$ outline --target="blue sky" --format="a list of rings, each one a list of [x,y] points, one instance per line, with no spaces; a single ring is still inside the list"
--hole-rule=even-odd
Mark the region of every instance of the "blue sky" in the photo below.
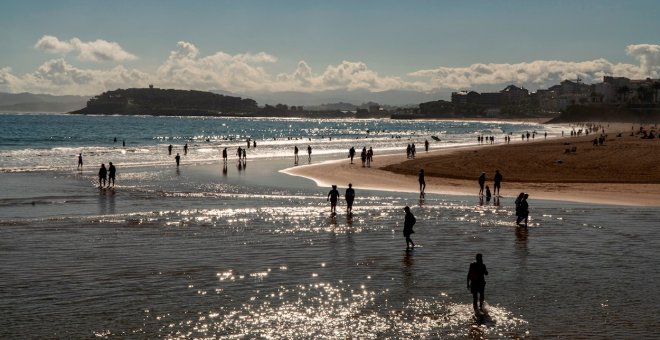
[[[503,83],[518,83],[533,87],[543,87],[560,78],[578,75],[595,80],[605,74],[658,77],[660,62],[660,19],[660,1],[281,1],[5,1],[0,4],[0,91],[16,92],[24,90],[61,94],[65,92],[97,92],[112,86],[136,86],[149,81],[180,88],[221,89],[240,92],[292,90],[365,89],[376,91],[395,89],[427,91],[476,87]],[[89,56],[101,45],[98,40],[110,43],[98,58]],[[523,77],[508,75],[517,69],[530,74]],[[131,56],[122,58],[112,54],[120,50]],[[503,72],[497,77],[483,77],[488,74]],[[550,66],[539,61],[559,61]],[[43,36],[52,37],[38,45]],[[548,72],[538,71],[545,68],[554,68]],[[466,72],[483,73],[466,76]],[[479,64],[489,65],[485,71]]]

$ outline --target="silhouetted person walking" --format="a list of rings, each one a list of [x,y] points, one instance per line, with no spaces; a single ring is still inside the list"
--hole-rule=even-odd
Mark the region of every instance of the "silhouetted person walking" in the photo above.
[[[184,155],[187,155],[188,150],[188,146],[187,142],[184,146]]]
[[[243,149],[242,152],[243,161],[245,162],[246,160],[246,149]]]
[[[107,170],[105,166],[105,164],[102,164],[99,170],[98,176],[99,178],[99,187],[102,187],[106,185],[107,175]]]
[[[172,153],[173,146],[170,144],[168,147],[168,154],[171,155]]]
[[[112,162],[109,162],[108,175],[108,182],[107,186],[110,187],[111,183],[114,188],[115,183],[116,171],[116,169]]]
[[[367,152],[366,147],[363,147],[361,154],[362,167],[365,167],[366,163],[367,156]]]
[[[349,183],[345,193],[345,199],[347,203],[347,213],[351,213],[352,212],[352,208],[355,196],[355,192],[353,188],[351,183]]]
[[[496,173],[494,177],[494,185],[493,192],[495,196],[500,196],[500,190],[501,182],[503,178],[499,170],[496,170]]]
[[[482,254],[476,254],[476,262],[470,264],[469,269],[467,276],[467,287],[471,292],[473,296],[473,307],[476,314],[482,307],[483,309],[485,285],[485,275],[488,275],[488,272],[482,258]],[[479,305],[477,305],[477,301],[479,301]]]
[[[181,158],[179,154],[177,153],[175,157],[176,165],[178,168],[180,164],[180,158]]]
[[[353,147],[352,146],[349,150],[349,155],[351,163],[352,164],[353,164],[353,160],[355,155],[355,148]]]
[[[427,139],[426,139],[424,144],[425,146],[425,151],[428,152],[429,148],[429,143]]]
[[[484,186],[486,181],[486,177],[485,172],[482,172],[482,173],[479,178],[478,181],[480,188],[479,195],[482,196],[483,196],[484,192]]]
[[[294,163],[297,164],[298,164],[299,160],[299,158],[298,154],[299,150],[297,146],[294,146]]]
[[[421,197],[425,196],[425,187],[426,187],[424,170],[422,169],[420,169],[418,176],[418,180],[420,188],[420,195]]]
[[[312,148],[309,144],[307,148],[308,156],[308,161],[312,162],[311,161]]]
[[[524,194],[517,207],[516,212],[518,216],[516,223],[519,226],[521,226],[527,229],[528,225],[529,207],[527,202],[528,194]],[[523,219],[524,221],[524,226],[520,223]]]
[[[227,156],[228,158],[227,152],[227,148],[225,147],[222,152],[223,161],[226,165],[227,161]]]
[[[331,213],[336,213],[336,207],[339,195],[339,193],[337,189],[337,185],[332,185],[332,189],[331,190],[328,194],[327,200],[330,201],[331,205]]]
[[[83,160],[82,153],[79,153],[78,159],[78,163],[77,168],[78,170],[82,170],[83,168]]]
[[[406,240],[406,251],[415,247],[414,243],[410,237],[412,233],[414,233],[413,227],[416,222],[416,218],[414,216],[411,212],[409,207],[407,205],[404,209],[405,213],[404,223],[403,234]]]

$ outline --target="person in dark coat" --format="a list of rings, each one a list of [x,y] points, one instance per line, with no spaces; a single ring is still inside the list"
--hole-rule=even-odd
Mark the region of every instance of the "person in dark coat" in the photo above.
[[[406,240],[406,249],[408,250],[414,248],[415,244],[410,237],[413,232],[414,234],[413,227],[416,222],[416,219],[412,213],[411,213],[410,209],[407,205],[404,209],[405,215],[403,233]]]
[[[488,273],[487,269],[484,263],[483,264],[482,254],[476,254],[476,261],[470,264],[468,273],[467,278],[467,287],[471,292],[473,296],[473,307],[475,312],[483,308],[484,299],[485,283],[485,277]],[[477,301],[479,301],[479,305],[477,305]]]

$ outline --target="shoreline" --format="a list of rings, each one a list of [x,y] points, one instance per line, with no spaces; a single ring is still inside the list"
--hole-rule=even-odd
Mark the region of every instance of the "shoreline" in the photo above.
[[[636,154],[629,150],[630,145],[649,144],[636,151],[649,157],[641,167],[649,163],[660,164],[660,140],[640,140],[636,137],[622,138],[625,142],[615,140],[618,132],[609,134],[604,146],[594,147],[594,154],[589,156],[591,140],[596,135],[576,137],[565,137],[542,141],[520,142],[505,144],[451,147],[422,152],[414,159],[407,159],[404,154],[375,155],[373,168],[362,168],[359,158],[352,165],[346,158],[322,163],[288,168],[281,171],[287,174],[307,178],[322,187],[334,184],[345,188],[350,181],[356,189],[409,192],[418,192],[417,170],[425,168],[426,193],[476,196],[479,190],[477,179],[482,168],[488,170],[487,185],[492,185],[492,177],[495,168],[502,168],[504,179],[502,183],[501,196],[507,198],[515,198],[519,192],[529,192],[531,199],[538,199],[595,204],[660,207],[660,181],[653,170],[643,171],[639,174],[629,174],[624,171],[602,168],[584,172],[580,167],[580,157],[599,157],[599,152],[606,152],[621,147],[620,153],[636,158]],[[546,181],[516,179],[503,161],[501,166],[484,165],[479,163],[488,163],[482,159],[475,159],[472,155],[494,151],[507,160],[526,153],[543,154],[544,147],[560,148],[559,157],[572,157],[578,164],[563,163],[566,171],[571,172],[574,166],[584,174],[580,178],[559,180],[550,176]],[[534,172],[535,178],[555,169],[547,169],[545,164],[534,164],[527,173]],[[578,154],[563,154],[565,142],[577,147]],[[625,181],[626,175],[642,177],[647,171],[651,177]],[[610,176],[614,181],[605,181],[595,174]],[[465,165],[471,166],[474,171],[467,175]],[[623,163],[618,166],[627,169],[632,165]],[[614,163],[627,160],[613,159]],[[612,157],[622,157],[618,154]]]

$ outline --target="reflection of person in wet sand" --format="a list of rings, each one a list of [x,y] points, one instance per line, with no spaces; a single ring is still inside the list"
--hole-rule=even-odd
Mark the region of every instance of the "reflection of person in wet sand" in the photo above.
[[[410,209],[407,205],[404,209],[405,213],[404,223],[403,234],[406,240],[406,250],[416,247],[414,243],[410,237],[413,232],[414,234],[413,227],[416,222],[416,219],[412,213],[411,213]]]
[[[336,213],[336,207],[339,195],[339,193],[337,189],[337,185],[332,185],[332,189],[328,194],[327,200],[330,201],[331,205],[331,213]]]
[[[484,299],[485,283],[485,275],[488,275],[488,272],[482,258],[482,254],[476,254],[476,262],[470,264],[468,273],[467,278],[467,287],[471,292],[473,296],[473,307],[475,312],[483,308]],[[479,299],[479,305],[476,304]]]
[[[79,153],[78,160],[78,164],[77,169],[82,170],[83,166],[83,162],[82,153]]]
[[[353,188],[351,183],[349,183],[345,193],[345,199],[347,203],[347,213],[351,213],[352,212],[352,208],[355,196],[355,192]]]
[[[424,170],[422,169],[420,169],[418,177],[418,180],[420,188],[420,197],[426,196],[425,195],[425,187],[426,187]]]
[[[227,176],[228,170],[227,164],[226,161],[223,165],[223,169],[222,171],[224,176]]]
[[[107,170],[105,166],[105,164],[102,164],[99,170],[98,177],[99,175],[99,187],[102,187],[106,185],[107,175]]]
[[[112,183],[113,188],[115,184],[116,170],[116,169],[112,162],[109,162],[108,177],[108,186],[109,188]]]

